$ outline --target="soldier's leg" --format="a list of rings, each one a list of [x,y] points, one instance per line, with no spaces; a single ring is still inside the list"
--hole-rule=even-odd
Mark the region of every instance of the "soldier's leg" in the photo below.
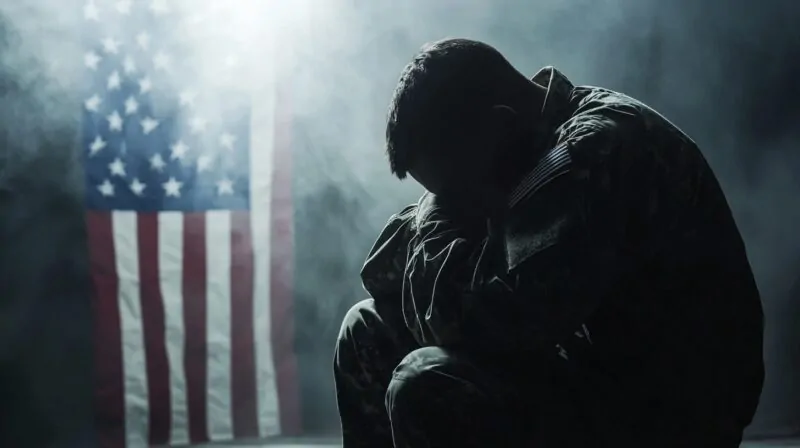
[[[398,328],[394,328],[376,311],[374,301],[370,299],[358,303],[350,309],[344,319],[336,344],[334,362],[334,374],[338,405],[343,435],[343,448],[393,448],[390,423],[384,405],[385,395],[395,367],[403,357],[415,348],[409,335],[398,334]]]
[[[471,360],[437,347],[428,347],[413,351],[402,360],[394,372],[386,397],[386,407],[391,419],[394,440],[396,448],[425,447],[497,447],[525,446],[529,438],[519,400],[513,398],[513,386],[506,384]]]
[[[414,350],[402,360],[394,372],[386,397],[386,407],[391,419],[395,448],[411,448],[556,446],[566,448],[593,446],[593,436],[579,404],[559,373],[531,359],[480,359],[435,347]]]

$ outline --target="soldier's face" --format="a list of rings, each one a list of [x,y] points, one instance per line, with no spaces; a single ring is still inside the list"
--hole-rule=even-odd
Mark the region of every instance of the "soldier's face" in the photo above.
[[[506,200],[501,185],[508,183],[502,178],[507,174],[507,160],[510,153],[519,142],[520,131],[525,129],[519,123],[519,117],[514,110],[506,106],[498,105],[486,110],[468,125],[456,126],[455,130],[444,136],[434,136],[429,144],[417,149],[410,171],[411,176],[431,192],[462,208],[484,215],[503,210]]]
[[[496,189],[495,182],[495,166],[496,151],[481,138],[467,139],[455,139],[451,145],[419,151],[410,170],[410,175],[429,191],[461,209],[468,214],[478,214],[485,215],[491,213],[504,202]]]

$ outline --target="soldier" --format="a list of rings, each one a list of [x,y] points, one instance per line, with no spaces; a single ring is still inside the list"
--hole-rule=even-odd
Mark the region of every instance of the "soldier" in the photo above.
[[[580,446],[737,447],[755,411],[763,382],[763,317],[760,298],[737,226],[718,182],[695,143],[668,120],[637,100],[604,88],[575,86],[561,73],[548,66],[529,79],[521,74],[492,46],[464,39],[447,39],[426,46],[403,71],[390,106],[386,135],[390,169],[400,180],[410,175],[430,193],[391,219],[371,251],[361,275],[371,299],[356,304],[345,317],[337,343],[334,369],[345,448],[364,447]]]

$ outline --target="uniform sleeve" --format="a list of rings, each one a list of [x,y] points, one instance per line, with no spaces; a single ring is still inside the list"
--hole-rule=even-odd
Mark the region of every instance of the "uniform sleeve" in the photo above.
[[[506,309],[520,311],[516,327],[523,327],[528,331],[523,340],[534,345],[556,343],[574,333],[635,267],[646,247],[644,241],[630,235],[630,224],[638,220],[630,192],[635,192],[631,174],[647,161],[637,155],[636,132],[622,132],[611,120],[595,119],[587,123],[546,154],[510,197],[508,217],[499,231],[507,275],[503,280],[510,292],[502,296]]]
[[[370,251],[361,271],[361,278],[364,289],[374,298],[379,301],[384,300],[384,296],[394,297],[399,295],[402,282],[401,278],[405,267],[407,243],[413,233],[413,223],[416,212],[416,203],[406,207],[399,213],[390,217]]]
[[[480,222],[481,232],[474,229],[477,223],[464,221],[455,217],[451,210],[432,200],[426,208],[424,202],[418,217],[417,232],[409,244],[409,255],[405,271],[403,290],[403,305],[406,323],[420,345],[452,346],[458,344],[463,338],[463,321],[464,307],[471,284],[476,259],[480,252],[486,225],[484,220]]]

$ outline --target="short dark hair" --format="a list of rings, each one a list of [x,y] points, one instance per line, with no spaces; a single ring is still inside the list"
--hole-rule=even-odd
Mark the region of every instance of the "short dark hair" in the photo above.
[[[417,149],[422,139],[433,144],[453,136],[456,129],[467,125],[467,121],[482,107],[488,107],[499,103],[499,96],[505,85],[522,76],[497,49],[487,44],[477,41],[459,38],[442,40],[424,45],[421,50],[402,71],[390,103],[386,127],[386,151],[392,173],[400,179],[406,178],[411,162],[412,152]]]

